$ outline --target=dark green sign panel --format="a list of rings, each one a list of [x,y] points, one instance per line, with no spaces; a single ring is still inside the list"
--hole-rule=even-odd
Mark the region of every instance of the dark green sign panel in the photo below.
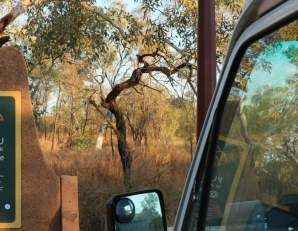
[[[17,108],[17,100],[21,100],[14,96],[14,94],[6,96],[0,93],[0,229],[5,223],[7,228],[14,228],[18,226],[20,213],[19,202],[20,202],[19,181],[20,177],[19,160],[20,157],[19,154],[20,138],[19,140],[20,125],[19,121],[20,113],[16,113],[21,109]],[[20,107],[19,103],[18,107]]]
[[[15,146],[16,148],[15,123],[15,102],[14,98],[10,97],[0,97],[0,112],[2,119],[0,123],[0,223],[7,223],[15,221],[15,212],[16,184],[15,180],[16,170],[16,153]]]

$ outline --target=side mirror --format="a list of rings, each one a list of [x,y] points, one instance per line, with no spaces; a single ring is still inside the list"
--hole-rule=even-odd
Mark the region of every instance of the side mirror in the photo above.
[[[158,190],[147,190],[145,191],[137,192],[120,195],[115,196],[109,199],[107,205],[107,221],[108,231],[167,231],[165,212],[164,207],[164,203],[162,193]]]

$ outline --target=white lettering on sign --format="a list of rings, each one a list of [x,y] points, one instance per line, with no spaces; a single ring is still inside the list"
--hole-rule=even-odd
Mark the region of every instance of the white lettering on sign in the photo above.
[[[1,137],[0,140],[0,161],[4,161],[5,159],[3,152],[4,150],[3,146],[4,144],[4,137]]]
[[[2,114],[0,112],[0,122],[4,122],[4,118]]]
[[[4,155],[3,153],[4,149],[3,144],[4,146],[4,140],[5,142],[4,137],[1,137],[0,140],[0,162],[2,160],[3,162],[4,158],[3,154]]]
[[[4,153],[4,146],[3,148],[5,140],[4,137],[1,137],[0,140],[0,162],[1,162],[5,161],[5,157],[3,151]],[[3,192],[5,188],[4,189],[3,183],[4,175],[0,175],[0,192]]]
[[[1,179],[4,179],[4,175],[0,175],[0,193],[1,192],[5,191],[4,190],[4,186],[1,185],[2,183],[3,185],[3,180]]]

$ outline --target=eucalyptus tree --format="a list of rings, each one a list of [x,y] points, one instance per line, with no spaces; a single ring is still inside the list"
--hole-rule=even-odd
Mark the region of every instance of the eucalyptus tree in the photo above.
[[[44,65],[50,68],[61,63],[74,63],[85,64],[83,72],[91,76],[89,80],[92,84],[88,84],[90,102],[101,114],[104,108],[110,111],[114,116],[116,122],[115,126],[111,124],[116,133],[118,141],[118,148],[121,159],[125,184],[129,187],[130,181],[132,158],[132,153],[127,141],[125,114],[119,107],[117,102],[123,92],[140,84],[143,77],[154,77],[154,73],[159,73],[166,77],[170,83],[174,83],[173,76],[179,74],[187,75],[187,80],[192,86],[191,77],[195,68],[187,56],[175,58],[177,52],[171,49],[175,46],[169,42],[165,45],[162,41],[163,37],[159,35],[155,24],[137,15],[132,15],[121,5],[114,5],[109,8],[102,8],[94,4],[94,1],[70,1],[48,1],[30,8],[27,13],[28,17],[27,23],[19,36],[25,36],[26,45],[22,44],[31,72],[38,66]],[[108,69],[105,63],[113,63],[119,61],[121,55],[128,53],[131,58],[129,66],[132,70],[126,75],[121,69],[116,75],[115,84],[111,85],[110,92],[105,94],[100,89],[108,74],[100,77],[96,73],[101,70],[106,73]],[[89,88],[96,82],[100,82],[98,87]],[[100,101],[96,101],[95,95],[99,95]],[[122,52],[115,55],[114,50]],[[137,67],[132,67],[134,62]]]
[[[93,0],[78,1],[74,0],[47,0],[32,2],[33,1],[24,2],[21,12],[26,10],[27,22],[21,31],[15,35],[15,40],[20,41],[19,45],[23,50],[28,63],[30,75],[38,68],[50,69],[56,66],[67,63],[81,66],[80,72],[87,76],[85,84],[77,87],[85,92],[90,104],[100,113],[104,115],[103,109],[110,111],[115,119],[115,124],[108,122],[116,134],[118,142],[118,148],[121,160],[125,185],[129,188],[132,162],[132,152],[127,140],[125,112],[119,107],[119,103],[129,89],[133,89],[137,86],[144,83],[144,78],[149,78],[158,83],[162,82],[171,87],[179,94],[181,89],[192,90],[196,96],[196,71],[197,13],[198,15],[197,5],[188,0],[180,1],[159,0],[151,1],[138,1],[139,8],[137,12],[129,12],[126,7],[118,2],[114,2],[108,7],[100,6]],[[228,40],[238,12],[240,5],[227,1],[220,1],[217,6],[224,7],[229,6],[230,11],[226,14],[222,7],[220,12],[223,16],[218,35],[222,44]],[[123,56],[126,63],[115,67],[115,63],[123,62]],[[217,58],[222,59],[224,52],[220,53]],[[113,82],[110,86],[106,86],[106,82]],[[116,69],[115,74],[109,74]],[[4,29],[9,24],[5,23]]]

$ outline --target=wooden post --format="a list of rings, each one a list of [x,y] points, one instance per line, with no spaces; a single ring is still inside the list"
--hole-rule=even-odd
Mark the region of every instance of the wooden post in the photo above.
[[[79,225],[79,218],[78,197],[78,181],[76,176],[62,176],[61,179],[61,202],[62,224],[62,231],[78,231],[80,230]]]
[[[198,77],[197,118],[197,138],[198,140],[204,121],[205,117],[209,107],[210,101],[211,101],[216,84],[216,34],[215,11],[215,0],[199,0],[198,35]]]

